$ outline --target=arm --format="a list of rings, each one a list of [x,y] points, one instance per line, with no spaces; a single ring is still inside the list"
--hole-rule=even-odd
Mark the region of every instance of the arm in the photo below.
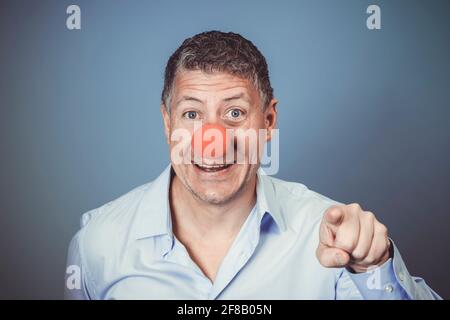
[[[349,274],[349,277],[356,287],[362,298],[373,300],[403,300],[418,299],[437,300],[442,298],[429,287],[427,285],[423,279],[411,276],[408,271],[396,246],[391,239],[391,258],[383,264],[364,273],[353,273],[348,270],[343,271]]]
[[[89,300],[90,298],[85,283],[85,271],[82,262],[80,251],[80,232],[78,232],[71,241],[69,246],[68,253],[66,270],[65,275],[65,282],[64,299],[69,300]]]
[[[325,213],[320,228],[320,241],[316,253],[320,263],[325,267],[336,268],[345,268],[338,278],[336,286],[336,298],[351,299],[355,298],[372,299],[441,299],[438,295],[426,285],[422,279],[411,277],[396,247],[388,237],[387,228],[376,219],[372,212],[364,212],[358,204],[332,206]]]

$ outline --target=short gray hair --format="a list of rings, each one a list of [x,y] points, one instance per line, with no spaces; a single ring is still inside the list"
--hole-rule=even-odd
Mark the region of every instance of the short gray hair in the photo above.
[[[161,99],[168,112],[173,84],[177,73],[182,70],[200,70],[207,73],[220,72],[225,72],[251,81],[259,91],[264,110],[273,98],[273,89],[270,83],[268,68],[265,58],[254,44],[240,35],[232,32],[225,33],[220,31],[208,31],[196,35],[185,40],[179,48],[172,54],[167,63],[165,70],[164,86]]]

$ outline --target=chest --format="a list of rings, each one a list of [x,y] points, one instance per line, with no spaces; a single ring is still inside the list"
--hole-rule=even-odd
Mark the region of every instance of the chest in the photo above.
[[[187,250],[183,252],[183,247],[176,244],[171,252],[161,260],[127,259],[134,262],[117,268],[113,274],[102,282],[99,292],[102,299],[333,299],[335,292],[335,275],[332,269],[327,269],[320,266],[315,257],[315,246],[307,244],[297,246],[287,243],[270,242],[270,245],[262,245],[255,248],[254,252],[242,250],[232,250],[230,255],[224,255],[225,249],[215,251],[209,248],[196,248],[200,254],[199,262],[194,262]],[[215,272],[214,282],[207,275],[208,272]],[[202,270],[199,266],[202,262],[206,268]],[[207,260],[202,260],[204,256],[209,256]]]
[[[186,241],[182,244],[184,247],[190,258],[208,279],[212,282],[214,282],[217,276],[220,267],[223,261],[230,249],[232,242],[229,240],[219,240],[211,241],[206,240],[202,241]]]

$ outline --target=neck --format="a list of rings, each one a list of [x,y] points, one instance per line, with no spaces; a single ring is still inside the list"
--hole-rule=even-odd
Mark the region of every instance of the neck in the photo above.
[[[256,202],[256,176],[253,177],[251,181],[247,182],[245,189],[228,202],[223,204],[212,204],[201,200],[196,197],[184,186],[176,175],[174,175],[170,189],[170,199],[174,233],[178,236],[185,234],[196,237],[200,237],[210,239],[214,239],[224,237],[232,237],[236,235],[245,221]]]

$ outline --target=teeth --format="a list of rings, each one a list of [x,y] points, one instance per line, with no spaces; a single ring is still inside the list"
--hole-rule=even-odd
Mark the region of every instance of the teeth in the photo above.
[[[201,164],[195,164],[196,166],[200,168],[200,169],[213,171],[217,170],[224,169],[230,166],[230,164],[211,165],[209,165]]]
[[[202,165],[204,164],[200,165],[201,164],[197,165],[202,168],[209,169],[214,169],[226,167],[228,165]]]

